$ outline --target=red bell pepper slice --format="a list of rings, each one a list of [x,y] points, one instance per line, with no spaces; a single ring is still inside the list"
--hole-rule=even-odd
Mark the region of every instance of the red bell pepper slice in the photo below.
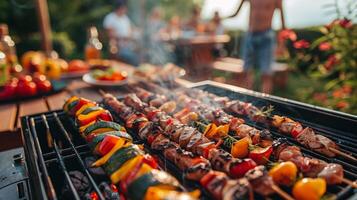
[[[116,136],[112,135],[107,135],[100,144],[98,150],[99,154],[102,155],[102,156],[107,154],[115,145],[120,138]]]
[[[296,123],[291,132],[291,135],[295,138],[297,138],[303,130],[303,128],[301,124],[300,123]]]
[[[231,175],[235,178],[239,178],[244,176],[246,172],[253,168],[257,166],[257,164],[251,159],[243,159],[241,163],[237,163],[236,165],[231,167],[230,172]]]
[[[269,159],[271,154],[272,154],[273,150],[272,146],[269,146],[265,148],[259,147],[254,148],[253,150],[249,152],[249,158],[250,158],[256,162],[257,164],[262,165],[266,164],[267,163]]]

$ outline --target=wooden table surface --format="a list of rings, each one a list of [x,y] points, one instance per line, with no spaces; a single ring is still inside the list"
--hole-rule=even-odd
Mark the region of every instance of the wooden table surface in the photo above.
[[[91,86],[84,82],[80,79],[74,79],[69,81],[66,89],[59,93],[41,98],[32,100],[24,101],[8,104],[4,104],[0,105],[0,151],[21,146],[22,146],[22,141],[20,132],[21,128],[20,118],[23,116],[29,115],[61,109],[66,99],[73,95],[77,95],[83,97],[94,100],[101,100],[101,96],[99,93],[99,89]],[[123,63],[118,63],[117,67],[130,73],[134,70],[134,67]],[[105,90],[114,94],[120,93],[121,88],[120,87],[113,90]],[[182,80],[181,81],[182,84],[188,84],[189,82]]]

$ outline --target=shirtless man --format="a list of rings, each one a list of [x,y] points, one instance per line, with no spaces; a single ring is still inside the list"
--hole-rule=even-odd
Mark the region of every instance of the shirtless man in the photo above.
[[[253,74],[251,68],[253,64],[257,64],[260,69],[262,73],[262,92],[267,93],[271,93],[273,86],[272,72],[271,67],[274,60],[275,39],[275,35],[272,29],[272,19],[275,9],[279,9],[281,14],[282,29],[285,29],[285,24],[282,6],[282,0],[242,0],[237,10],[231,17],[236,16],[239,12],[244,2],[246,1],[250,2],[250,6],[249,29],[245,35],[243,40],[242,49],[242,57],[244,61],[245,80],[244,80],[246,88],[252,88],[253,82]]]

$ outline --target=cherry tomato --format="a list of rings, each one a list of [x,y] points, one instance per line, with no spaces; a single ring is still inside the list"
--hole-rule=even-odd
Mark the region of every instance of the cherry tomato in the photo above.
[[[16,95],[16,89],[18,84],[17,81],[11,81],[5,85],[3,90],[0,93],[0,99],[3,100],[11,99],[15,97]]]
[[[38,73],[34,73],[33,80],[37,85],[39,82],[42,82],[48,79],[47,78],[45,75]]]
[[[272,146],[269,146],[265,148],[257,147],[249,153],[249,158],[253,159],[257,164],[262,165],[266,164],[269,159],[271,154],[273,151],[273,150]]]
[[[46,80],[40,82],[36,82],[37,87],[38,91],[38,92],[43,93],[47,93],[51,91],[52,89],[52,85],[50,81]]]
[[[16,89],[16,91],[17,95],[23,97],[27,97],[36,95],[37,91],[37,87],[35,83],[31,81],[29,82],[25,82],[21,80],[20,80]]]
[[[23,82],[27,83],[32,81],[32,77],[29,75],[21,75],[19,78],[19,82]]]
[[[253,161],[255,160],[249,159],[243,159],[242,162],[236,164],[235,166],[231,167],[230,172],[231,173],[233,177],[238,178],[243,177],[247,171],[256,167],[258,165]]]

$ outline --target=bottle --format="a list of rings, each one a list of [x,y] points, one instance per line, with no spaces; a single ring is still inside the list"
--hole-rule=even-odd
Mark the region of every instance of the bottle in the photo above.
[[[6,58],[6,61],[10,68],[10,71],[13,73],[17,73],[21,72],[23,68],[22,67],[18,62],[18,59],[16,54],[16,50],[15,43],[12,39],[9,34],[8,27],[6,24],[0,24],[0,51],[1,51],[5,54]]]
[[[6,85],[4,84],[9,80],[10,76],[9,64],[8,66],[6,58],[5,52],[4,54],[1,50],[0,53],[0,86]]]
[[[96,27],[92,26],[88,29],[88,41],[85,47],[85,58],[87,61],[93,59],[100,59],[101,57],[102,43],[99,41],[98,36],[98,32]]]

